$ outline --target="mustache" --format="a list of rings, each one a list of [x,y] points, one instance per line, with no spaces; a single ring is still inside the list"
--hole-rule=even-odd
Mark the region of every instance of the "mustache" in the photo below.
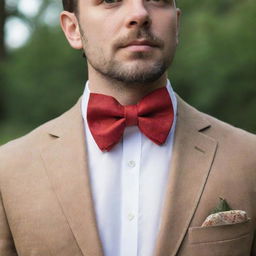
[[[118,48],[125,47],[128,43],[133,41],[142,39],[148,41],[153,44],[160,48],[163,47],[164,43],[161,39],[154,35],[151,31],[143,29],[139,29],[141,30],[131,32],[127,35],[119,38],[114,42],[114,48]]]

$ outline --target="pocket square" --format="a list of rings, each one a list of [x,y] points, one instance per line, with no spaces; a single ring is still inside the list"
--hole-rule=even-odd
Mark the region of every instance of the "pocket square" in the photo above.
[[[224,198],[220,198],[220,201],[218,205],[206,219],[203,223],[202,226],[203,227],[216,226],[220,225],[235,224],[245,222],[248,220],[247,214],[245,211],[239,210],[232,210]]]

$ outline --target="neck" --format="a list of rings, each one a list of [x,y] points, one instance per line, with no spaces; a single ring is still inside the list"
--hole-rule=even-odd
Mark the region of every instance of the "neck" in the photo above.
[[[98,93],[103,94],[114,97],[120,104],[125,105],[130,105],[138,103],[144,96],[153,91],[159,88],[166,86],[167,80],[167,74],[165,73],[157,80],[153,82],[147,83],[129,84],[113,80],[102,76],[94,70],[88,69],[88,74],[90,85],[90,91],[94,93]]]

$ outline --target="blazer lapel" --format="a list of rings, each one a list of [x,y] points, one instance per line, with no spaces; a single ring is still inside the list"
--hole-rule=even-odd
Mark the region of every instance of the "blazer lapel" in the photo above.
[[[214,157],[217,146],[216,141],[202,133],[203,130],[210,129],[210,124],[200,113],[185,103],[177,96],[178,100],[178,111],[176,128],[176,132],[174,140],[173,157],[172,155],[170,173],[163,210],[161,225],[155,252],[155,256],[161,256],[165,255],[172,256],[176,255],[189,226],[192,218],[195,212],[206,183],[207,179]]]
[[[80,100],[72,109],[59,118],[53,123],[56,125],[49,127],[49,135],[51,136],[51,140],[48,145],[42,151],[42,157],[44,161],[47,173],[51,182],[60,204],[72,231],[83,254],[87,256],[103,256],[102,248],[98,233],[95,214],[93,206],[93,202],[90,187],[89,175],[87,165],[83,121],[80,109]]]

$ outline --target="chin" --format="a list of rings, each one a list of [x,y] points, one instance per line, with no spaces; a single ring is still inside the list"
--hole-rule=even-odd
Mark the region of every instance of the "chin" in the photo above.
[[[119,68],[119,69],[108,73],[108,74],[111,78],[127,84],[149,83],[157,81],[164,73],[165,73],[166,69],[165,65],[161,64],[163,65],[138,65],[132,66]]]

